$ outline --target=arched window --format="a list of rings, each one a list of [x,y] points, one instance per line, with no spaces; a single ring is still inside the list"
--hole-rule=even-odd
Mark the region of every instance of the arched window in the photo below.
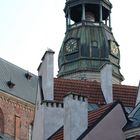
[[[2,133],[3,135],[4,131],[4,117],[1,107],[0,110],[0,133]]]
[[[98,42],[96,41],[92,41],[91,44],[91,56],[94,57],[99,57],[99,53]]]

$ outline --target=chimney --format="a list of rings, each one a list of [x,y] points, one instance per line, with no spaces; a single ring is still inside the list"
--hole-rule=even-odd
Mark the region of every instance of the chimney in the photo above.
[[[106,101],[106,103],[110,103],[113,102],[113,98],[112,87],[112,65],[110,64],[106,64],[102,67],[101,72],[101,87],[104,97]]]
[[[62,127],[64,123],[63,124],[64,118],[64,114],[63,103],[52,101],[46,101],[42,102],[39,108],[41,109],[36,110],[36,112],[39,112],[35,114],[34,124],[33,133],[33,140],[46,140],[60,128]]]
[[[43,57],[42,58],[42,62],[39,67],[38,70],[38,74],[40,78],[41,82],[40,80],[41,85],[40,85],[42,89],[43,96],[43,100],[53,100],[54,98],[53,91],[54,85],[53,72],[54,68],[53,61],[54,61],[53,54],[54,56],[54,51],[53,51],[50,49],[48,49],[45,53]]]
[[[44,127],[44,132],[45,138],[44,140],[48,139],[51,135],[55,133],[58,129],[62,127],[64,123],[63,124],[64,120],[64,112],[63,103],[52,101],[45,101],[44,103],[46,104],[45,111]]]
[[[64,140],[75,140],[87,129],[88,123],[88,105],[87,98],[83,96],[75,94],[76,93],[70,93],[64,97]]]
[[[52,115],[49,110],[50,110],[50,107],[47,106],[47,100],[51,100],[49,101],[53,102],[54,96],[53,92],[54,88],[53,69],[53,58],[54,52],[50,49],[46,51],[42,59],[42,63],[39,65],[38,72],[39,77],[38,80],[38,88],[36,102],[35,116],[34,120],[33,133],[33,140],[45,140],[46,138],[46,127],[48,126],[45,126],[46,122],[46,120],[49,120],[49,112],[52,116],[52,122],[54,117],[57,113],[58,116],[57,111],[55,115],[54,111],[53,112],[54,114]],[[57,110],[60,112],[62,112],[59,109]],[[57,108],[53,109],[55,110]],[[53,104],[52,107],[54,106]],[[47,109],[47,113],[46,111]],[[59,116],[57,117],[59,118]],[[57,120],[59,121],[59,119]],[[50,135],[50,132],[49,133]]]

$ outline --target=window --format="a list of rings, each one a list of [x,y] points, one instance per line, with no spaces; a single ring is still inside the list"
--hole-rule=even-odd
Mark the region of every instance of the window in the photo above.
[[[92,41],[91,44],[91,56],[94,57],[99,57],[99,50],[97,41]]]
[[[15,139],[18,140],[20,139],[20,133],[21,121],[19,116],[15,116]]]
[[[97,41],[92,41],[91,44],[92,47],[98,47],[98,45]]]
[[[0,133],[2,133],[3,135],[4,131],[4,117],[1,107],[0,110]]]
[[[29,140],[32,140],[32,133],[33,127],[32,122],[29,126],[28,130],[28,134]]]

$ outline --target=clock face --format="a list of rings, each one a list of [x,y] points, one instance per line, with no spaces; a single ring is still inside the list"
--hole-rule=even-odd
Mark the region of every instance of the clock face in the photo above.
[[[65,53],[74,53],[72,52],[78,51],[78,43],[76,39],[72,39],[68,40],[65,44]]]
[[[111,53],[115,55],[118,55],[119,51],[119,50],[115,42],[111,41]]]

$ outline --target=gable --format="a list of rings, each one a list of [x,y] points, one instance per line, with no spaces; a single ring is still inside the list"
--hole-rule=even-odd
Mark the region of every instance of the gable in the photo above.
[[[114,108],[113,107],[111,111],[110,109],[110,112],[103,117],[102,118],[87,134],[86,133],[84,137],[79,138],[79,140],[83,139],[84,140],[90,140],[94,139],[99,140],[103,139],[112,140],[112,139],[115,140],[125,140],[125,137],[123,132],[122,129],[125,125],[127,122],[127,120],[124,113],[121,105],[119,104],[117,104]],[[98,120],[100,118],[99,116]]]

